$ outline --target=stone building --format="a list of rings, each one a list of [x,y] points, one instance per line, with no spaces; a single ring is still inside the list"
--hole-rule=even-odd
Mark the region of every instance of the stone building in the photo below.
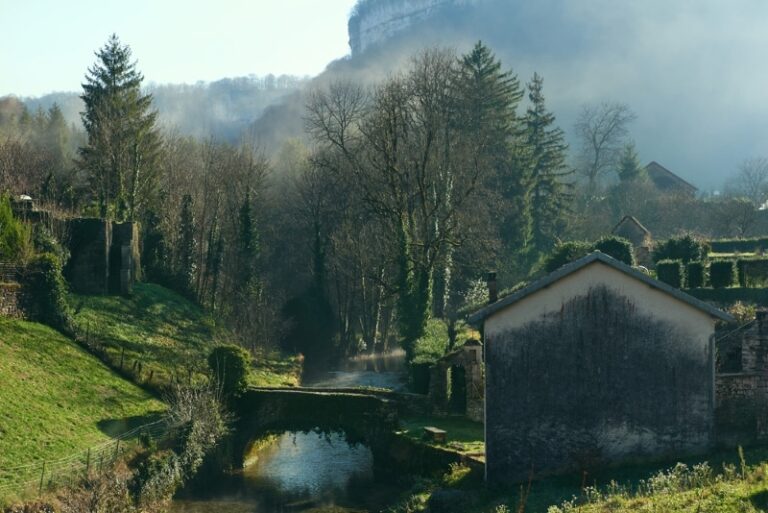
[[[484,337],[486,384],[486,478],[492,482],[519,480],[641,459],[656,459],[705,451],[714,445],[715,409],[715,324],[717,320],[732,321],[730,316],[597,251],[478,311],[469,320],[482,327]]]
[[[450,414],[466,416],[470,419],[479,422],[483,421],[484,407],[484,386],[482,346],[478,340],[470,340],[465,344],[441,358],[430,368],[429,395],[430,401],[436,413],[445,415]]]
[[[694,196],[698,193],[698,188],[683,179],[679,176],[655,161],[653,161],[644,168],[651,181],[660,192],[669,193],[681,194],[689,196]]]
[[[636,261],[641,265],[647,266],[651,264],[652,237],[651,232],[634,217],[627,215],[612,229],[612,234],[629,240],[633,246]]]

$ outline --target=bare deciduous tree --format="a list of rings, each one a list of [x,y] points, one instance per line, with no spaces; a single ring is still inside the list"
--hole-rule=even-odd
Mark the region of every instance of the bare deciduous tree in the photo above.
[[[575,125],[575,132],[580,142],[579,169],[588,181],[588,190],[593,193],[600,179],[607,173],[615,168],[620,154],[629,133],[628,125],[637,118],[627,104],[603,102],[596,105],[587,105],[583,106]]]

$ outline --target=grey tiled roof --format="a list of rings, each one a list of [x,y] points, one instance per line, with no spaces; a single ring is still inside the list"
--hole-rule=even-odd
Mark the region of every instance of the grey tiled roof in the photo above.
[[[568,264],[512,294],[508,295],[470,315],[468,319],[470,323],[477,324],[508,306],[518,302],[538,291],[548,287],[563,278],[595,262],[600,262],[644,283],[651,287],[667,294],[678,300],[702,311],[714,318],[730,322],[735,320],[732,316],[694,297],[651,277],[640,271],[601,252],[596,251],[584,257]]]

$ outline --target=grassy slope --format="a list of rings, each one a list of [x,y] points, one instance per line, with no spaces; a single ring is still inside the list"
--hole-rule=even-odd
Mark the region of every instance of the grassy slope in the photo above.
[[[423,443],[430,444],[423,440],[424,428],[429,426],[445,430],[447,434],[447,445],[436,445],[442,448],[455,450],[460,453],[472,455],[484,461],[484,427],[482,423],[473,422],[465,418],[459,417],[438,417],[423,416],[419,417],[410,417],[400,420],[405,435]]]
[[[162,383],[167,382],[173,374],[187,379],[190,372],[194,375],[205,370],[207,357],[211,349],[217,342],[217,335],[211,318],[200,308],[183,297],[161,286],[152,284],[137,284],[131,297],[111,296],[72,296],[70,301],[76,310],[75,323],[79,331],[94,340],[105,343],[107,353],[113,362],[119,362],[124,348],[124,367],[132,370],[135,361],[140,361],[142,365],[141,381],[146,380],[153,371],[153,382]],[[251,377],[251,383],[258,385],[298,384],[298,366],[295,360],[282,358],[278,355],[264,355],[256,358],[256,364]]]
[[[73,341],[44,325],[0,318],[0,469],[40,461],[60,458],[108,439],[108,434],[119,434],[145,421],[139,418],[164,409],[162,404],[134,385],[116,375],[95,358],[84,351]]]

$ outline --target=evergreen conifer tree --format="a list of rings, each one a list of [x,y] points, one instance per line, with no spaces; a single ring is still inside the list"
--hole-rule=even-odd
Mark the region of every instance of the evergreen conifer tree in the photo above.
[[[631,182],[645,178],[645,172],[641,164],[633,142],[629,142],[623,148],[619,158],[619,167],[618,171],[619,179],[623,182]]]
[[[195,221],[192,197],[188,194],[184,194],[182,201],[179,223],[178,252],[176,274],[183,290],[189,293],[194,282],[196,271],[196,266],[195,257],[197,250],[197,242],[195,236]]]
[[[532,81],[528,84],[530,105],[524,121],[525,131],[525,158],[530,179],[530,202],[533,246],[539,251],[548,251],[555,241],[559,225],[564,213],[568,210],[571,197],[569,190],[570,184],[565,183],[563,179],[574,172],[566,166],[567,143],[565,143],[563,131],[555,125],[555,116],[547,110],[543,93],[543,80],[538,74],[534,74]]]
[[[98,202],[100,213],[103,217],[113,217],[120,220],[135,220],[151,191],[155,175],[155,165],[160,146],[160,137],[156,125],[157,112],[152,109],[152,96],[141,93],[142,74],[136,69],[136,62],[131,60],[131,50],[113,34],[104,47],[96,53],[97,61],[88,71],[81,98],[86,106],[81,116],[88,138],[87,145],[79,149],[80,165],[88,174]]]

